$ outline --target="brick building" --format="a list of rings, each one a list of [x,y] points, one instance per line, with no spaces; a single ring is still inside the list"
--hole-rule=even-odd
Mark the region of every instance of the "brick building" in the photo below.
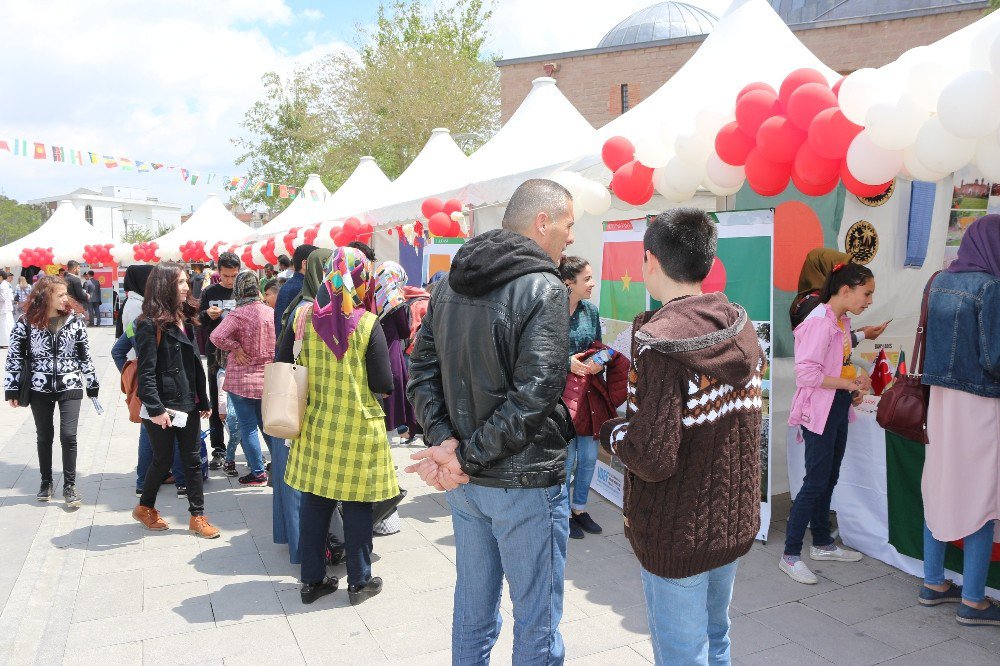
[[[637,12],[612,29],[595,49],[502,60],[497,63],[501,71],[502,119],[505,123],[531,89],[531,80],[543,75],[556,78],[563,93],[592,125],[599,128],[658,89],[694,54],[718,19],[706,11],[678,2],[662,2]],[[981,0],[767,0],[800,41],[830,68],[844,74],[866,67],[881,67],[911,48],[934,42],[980,19],[990,2]]]

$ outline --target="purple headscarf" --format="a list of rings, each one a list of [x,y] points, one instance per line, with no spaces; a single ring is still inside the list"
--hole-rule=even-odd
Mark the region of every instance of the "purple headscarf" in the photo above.
[[[342,360],[349,346],[349,337],[358,325],[363,314],[367,311],[365,304],[371,278],[371,263],[363,253],[351,247],[340,247],[332,254],[324,265],[325,276],[313,306],[312,323],[315,330],[338,359]]]
[[[948,266],[948,272],[986,272],[996,278],[1000,278],[1000,214],[989,214],[975,221],[966,230],[958,251],[957,259]]]

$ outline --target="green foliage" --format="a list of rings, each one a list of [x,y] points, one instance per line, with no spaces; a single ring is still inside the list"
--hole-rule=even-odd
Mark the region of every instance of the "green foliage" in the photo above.
[[[135,224],[129,225],[122,237],[122,243],[133,244],[152,241],[170,231],[175,227],[164,222],[160,222],[156,230],[152,230],[143,225]]]
[[[39,228],[46,218],[46,206],[21,204],[13,199],[0,195],[0,246],[4,246],[21,238]]]
[[[990,0],[990,4],[989,9],[987,13],[991,12],[999,8],[1000,8],[1000,0]]]

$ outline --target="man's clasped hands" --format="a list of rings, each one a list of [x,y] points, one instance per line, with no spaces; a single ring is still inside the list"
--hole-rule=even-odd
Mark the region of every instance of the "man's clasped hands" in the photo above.
[[[452,490],[461,485],[469,482],[469,476],[463,472],[456,453],[459,443],[455,438],[445,439],[439,446],[431,446],[424,450],[411,455],[411,459],[418,461],[404,469],[409,473],[417,473],[424,482],[438,490]]]

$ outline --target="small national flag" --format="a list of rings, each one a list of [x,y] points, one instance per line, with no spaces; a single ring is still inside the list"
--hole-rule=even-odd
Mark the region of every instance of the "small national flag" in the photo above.
[[[27,157],[28,153],[28,142],[22,139],[15,139],[14,146],[14,154],[20,156]]]
[[[892,374],[889,365],[888,360],[883,347],[879,352],[870,371],[872,388],[875,395],[880,396],[884,390],[892,381]]]
[[[297,196],[298,190],[298,189],[293,187],[289,187],[288,190],[288,194],[290,198],[294,198]]]
[[[318,201],[319,197],[318,193],[314,190],[310,190],[310,193],[312,201]]]
[[[263,188],[264,188],[265,184],[263,181],[259,181],[255,184],[254,189],[254,195],[258,192]]]
[[[91,164],[99,164],[101,161],[101,157],[99,154],[92,152],[88,152],[89,157]]]
[[[64,152],[62,147],[52,146],[52,160],[55,162],[65,162],[65,157]]]
[[[896,370],[895,376],[896,378],[907,375],[907,369],[905,359],[905,352],[901,350],[899,356],[899,361]]]
[[[189,172],[186,168],[181,168],[181,172],[182,180],[187,181],[189,177]]]
[[[146,173],[150,171],[148,163],[142,161],[136,160],[135,162],[136,170],[141,173]]]
[[[47,152],[44,144],[36,142],[34,145],[34,159],[46,159],[47,155]]]
[[[4,140],[0,140],[0,150],[6,150],[10,153],[10,148],[8,143]]]
[[[69,163],[77,165],[83,165],[83,155],[81,150],[70,149],[68,154],[69,156]]]
[[[289,188],[283,184],[279,184],[279,198],[284,199],[289,198]]]
[[[163,168],[164,165],[161,163],[151,163],[151,165],[154,171]]]
[[[103,156],[105,166],[109,169],[116,168],[118,165],[117,159],[112,156],[108,156]]]
[[[206,182],[207,184],[211,184],[211,183],[214,178],[216,174],[212,173],[209,173],[207,177]]]
[[[269,197],[273,196],[274,192],[273,183],[267,183],[266,186],[266,196]]]
[[[124,171],[130,171],[134,170],[134,165],[132,160],[128,158],[119,158],[118,160],[120,168]]]
[[[190,184],[194,186],[199,178],[199,174],[196,174],[192,173],[190,177]]]

